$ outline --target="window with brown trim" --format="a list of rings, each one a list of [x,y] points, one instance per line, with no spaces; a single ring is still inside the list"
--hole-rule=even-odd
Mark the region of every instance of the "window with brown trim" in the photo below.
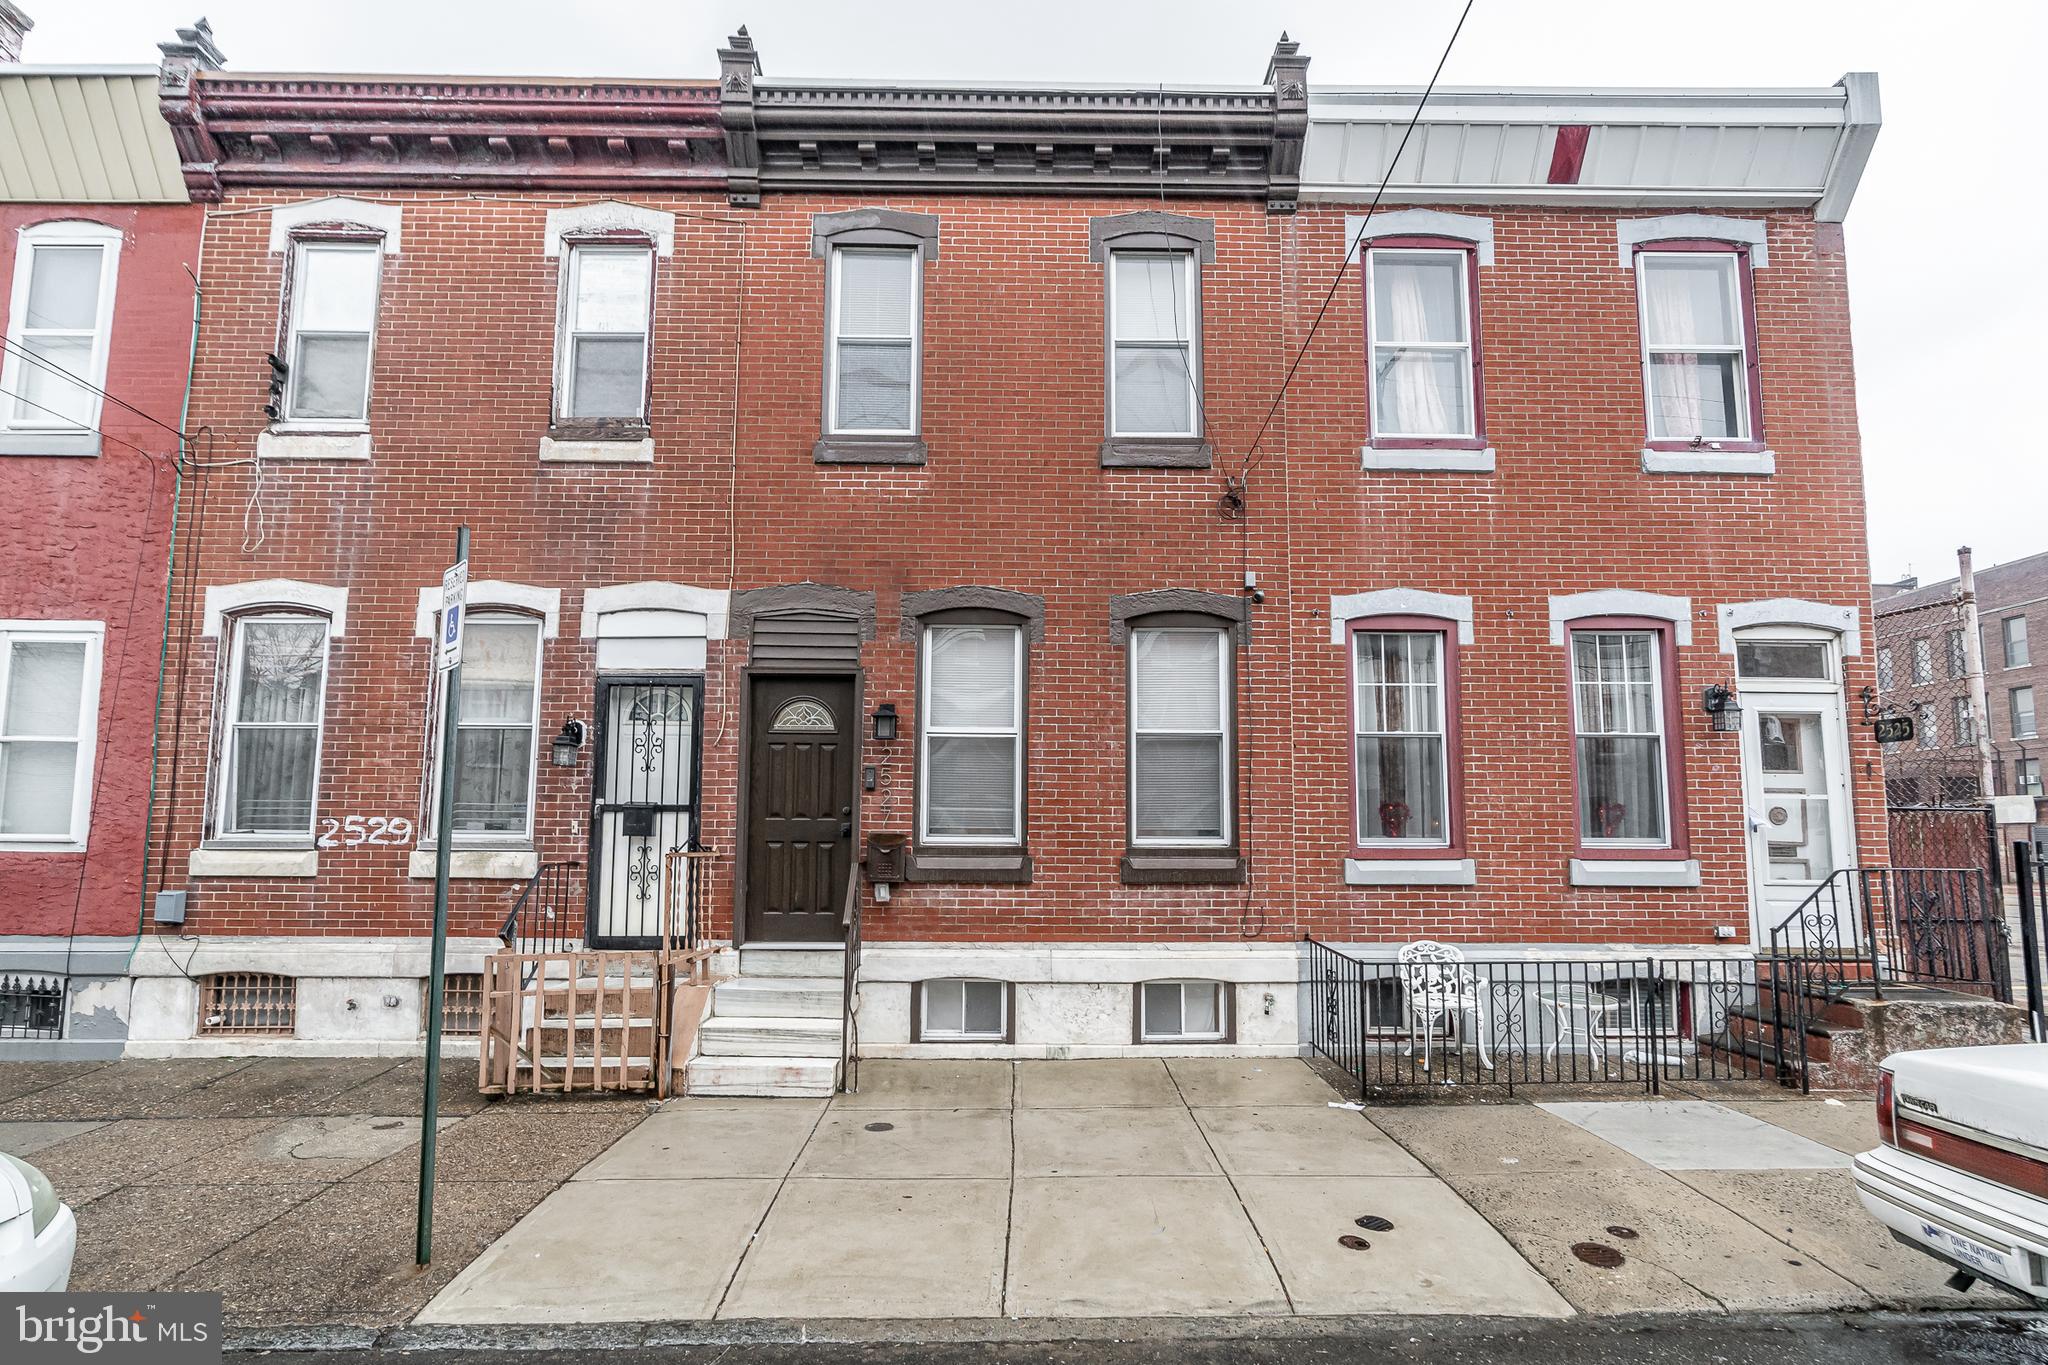
[[[1355,857],[1410,857],[1457,853],[1461,847],[1461,757],[1458,744],[1457,651],[1455,623],[1435,618],[1384,617],[1355,620],[1349,625],[1354,813],[1352,841]]]
[[[1363,254],[1369,388],[1367,396],[1371,444],[1386,449],[1482,449],[1486,446],[1478,325],[1478,253],[1474,243],[1443,238],[1414,237],[1376,240]]]
[[[249,972],[229,972],[210,975],[201,979],[198,1026],[197,1031],[201,1036],[289,1036],[295,1032],[296,983],[293,978],[276,974]]]
[[[1763,413],[1758,370],[1751,261],[1747,246],[1711,240],[1669,240],[1638,245],[1635,256],[1649,450],[1731,454],[1764,450]]]

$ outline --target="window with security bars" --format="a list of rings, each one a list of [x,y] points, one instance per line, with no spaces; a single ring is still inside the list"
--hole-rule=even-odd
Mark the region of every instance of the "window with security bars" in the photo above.
[[[916,249],[905,247],[838,247],[831,256],[831,300],[832,336],[828,356],[828,427],[839,434],[908,435],[918,430],[920,255]]]
[[[233,972],[210,975],[201,980],[198,1034],[209,1036],[289,1036],[295,1032],[296,983],[293,978],[269,973]]]
[[[482,1029],[483,1005],[483,975],[479,973],[446,973],[443,978],[442,1033],[444,1037],[465,1037],[480,1036]],[[427,994],[423,983],[423,1000]]]
[[[64,1008],[65,978],[57,976],[20,975],[0,975],[0,1039],[56,1039],[62,1036]]]

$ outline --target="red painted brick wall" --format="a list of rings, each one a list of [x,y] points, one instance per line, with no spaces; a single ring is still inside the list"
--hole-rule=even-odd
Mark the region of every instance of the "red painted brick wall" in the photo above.
[[[1342,255],[1341,209],[1272,218],[1253,203],[1173,203],[1172,210],[1215,219],[1218,260],[1204,271],[1206,405],[1218,470],[1103,470],[1102,267],[1088,259],[1088,219],[1154,204],[1017,198],[772,196],[762,211],[729,211],[717,197],[634,200],[678,213],[675,255],[657,268],[652,468],[540,466],[535,453],[548,418],[557,263],[543,256],[544,213],[567,196],[393,195],[404,207],[403,254],[387,261],[372,405],[372,462],[265,467],[258,545],[242,549],[255,480],[246,466],[215,472],[192,522],[197,585],[285,576],[350,587],[348,635],[333,653],[320,814],[421,815],[430,660],[412,625],[418,590],[438,581],[457,518],[476,527],[474,576],[562,588],[562,636],[544,648],[542,735],[592,708],[593,652],[575,637],[585,588],[649,578],[736,589],[811,580],[875,593],[878,638],[864,650],[867,706],[895,701],[906,738],[865,750],[893,779],[863,803],[866,831],[911,830],[915,648],[897,637],[900,592],[980,583],[1044,596],[1046,639],[1031,652],[1029,887],[910,885],[866,914],[869,937],[894,940],[1368,938],[1701,942],[1720,924],[1746,925],[1736,738],[1708,734],[1697,689],[1733,674],[1717,647],[1713,608],[1724,602],[1793,595],[1868,608],[1843,256],[1797,213],[1771,215],[1771,266],[1756,281],[1773,480],[1645,475],[1632,274],[1616,265],[1614,212],[1547,210],[1496,213],[1498,263],[1480,272],[1489,433],[1501,455],[1498,475],[1362,474],[1363,372],[1356,276],[1344,284],[1263,444],[1241,523],[1218,517],[1222,473],[1237,470]],[[1473,595],[1478,638],[1464,652],[1465,804],[1476,889],[1346,888],[1341,871],[1349,830],[1344,650],[1329,643],[1328,596],[1390,586]],[[1564,656],[1548,642],[1547,596],[1609,586],[1691,596],[1694,640],[1678,665],[1694,853],[1705,867],[1700,891],[1575,891],[1565,884],[1573,824]],[[1234,593],[1249,569],[1267,591],[1239,665],[1239,829],[1252,874],[1243,887],[1124,887],[1117,876],[1124,829],[1124,656],[1108,639],[1110,596],[1165,587]],[[925,284],[924,468],[818,467],[825,264],[809,254],[812,213],[879,204],[940,215],[941,243]],[[266,252],[269,196],[239,194],[211,219],[194,419],[215,425],[222,459],[253,454],[283,263]],[[196,882],[194,933],[413,934],[427,925],[430,885],[405,878],[405,849],[324,850],[317,880]],[[200,831],[218,659],[181,611],[172,700],[183,720],[169,861],[173,886]],[[729,852],[735,840],[740,642],[711,651],[703,791],[706,842]],[[583,857],[591,766],[540,769],[542,857]],[[457,885],[455,931],[488,933],[518,890],[509,882]],[[1883,850],[1875,757],[1858,734],[1854,754],[1866,857]]]
[[[90,829],[84,853],[0,852],[0,935],[133,934],[138,918],[154,703],[162,647],[165,582],[177,439],[171,432],[109,402],[103,404],[99,457],[0,457],[0,618],[102,621],[106,628]],[[13,280],[19,229],[47,221],[90,221],[122,231],[106,388],[113,395],[175,427],[185,391],[192,322],[191,268],[196,262],[201,212],[194,206],[40,205],[0,206],[0,282]]]

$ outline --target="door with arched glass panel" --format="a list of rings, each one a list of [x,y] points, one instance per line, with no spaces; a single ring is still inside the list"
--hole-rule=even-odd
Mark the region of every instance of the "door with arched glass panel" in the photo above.
[[[854,680],[851,676],[754,677],[750,705],[745,937],[750,941],[829,943],[843,940],[842,913],[847,878],[852,867],[858,752]]]
[[[590,882],[592,943],[602,946],[652,945],[661,933],[661,881],[667,853],[694,845],[700,767],[701,679],[600,677],[599,685]]]

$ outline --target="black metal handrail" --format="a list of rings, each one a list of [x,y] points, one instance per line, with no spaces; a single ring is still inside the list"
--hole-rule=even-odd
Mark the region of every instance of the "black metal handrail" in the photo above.
[[[1804,963],[1808,982],[1830,996],[1839,996],[1852,982],[1867,983],[1873,995],[1881,1000],[1886,982],[1933,984],[1985,991],[2003,1002],[2012,998],[2004,919],[1996,879],[1984,868],[1904,868],[1864,866],[1836,869],[1768,933],[1768,957],[1775,961]]]
[[[584,864],[579,861],[564,861],[542,864],[530,878],[506,916],[498,935],[507,949],[521,953],[559,953],[581,941],[581,932],[587,909],[580,888]]]
[[[862,926],[859,861],[855,860],[849,869],[842,912],[842,921],[845,937],[842,992],[842,1049],[839,1088],[846,1093],[858,1092],[857,992],[862,948]]]

